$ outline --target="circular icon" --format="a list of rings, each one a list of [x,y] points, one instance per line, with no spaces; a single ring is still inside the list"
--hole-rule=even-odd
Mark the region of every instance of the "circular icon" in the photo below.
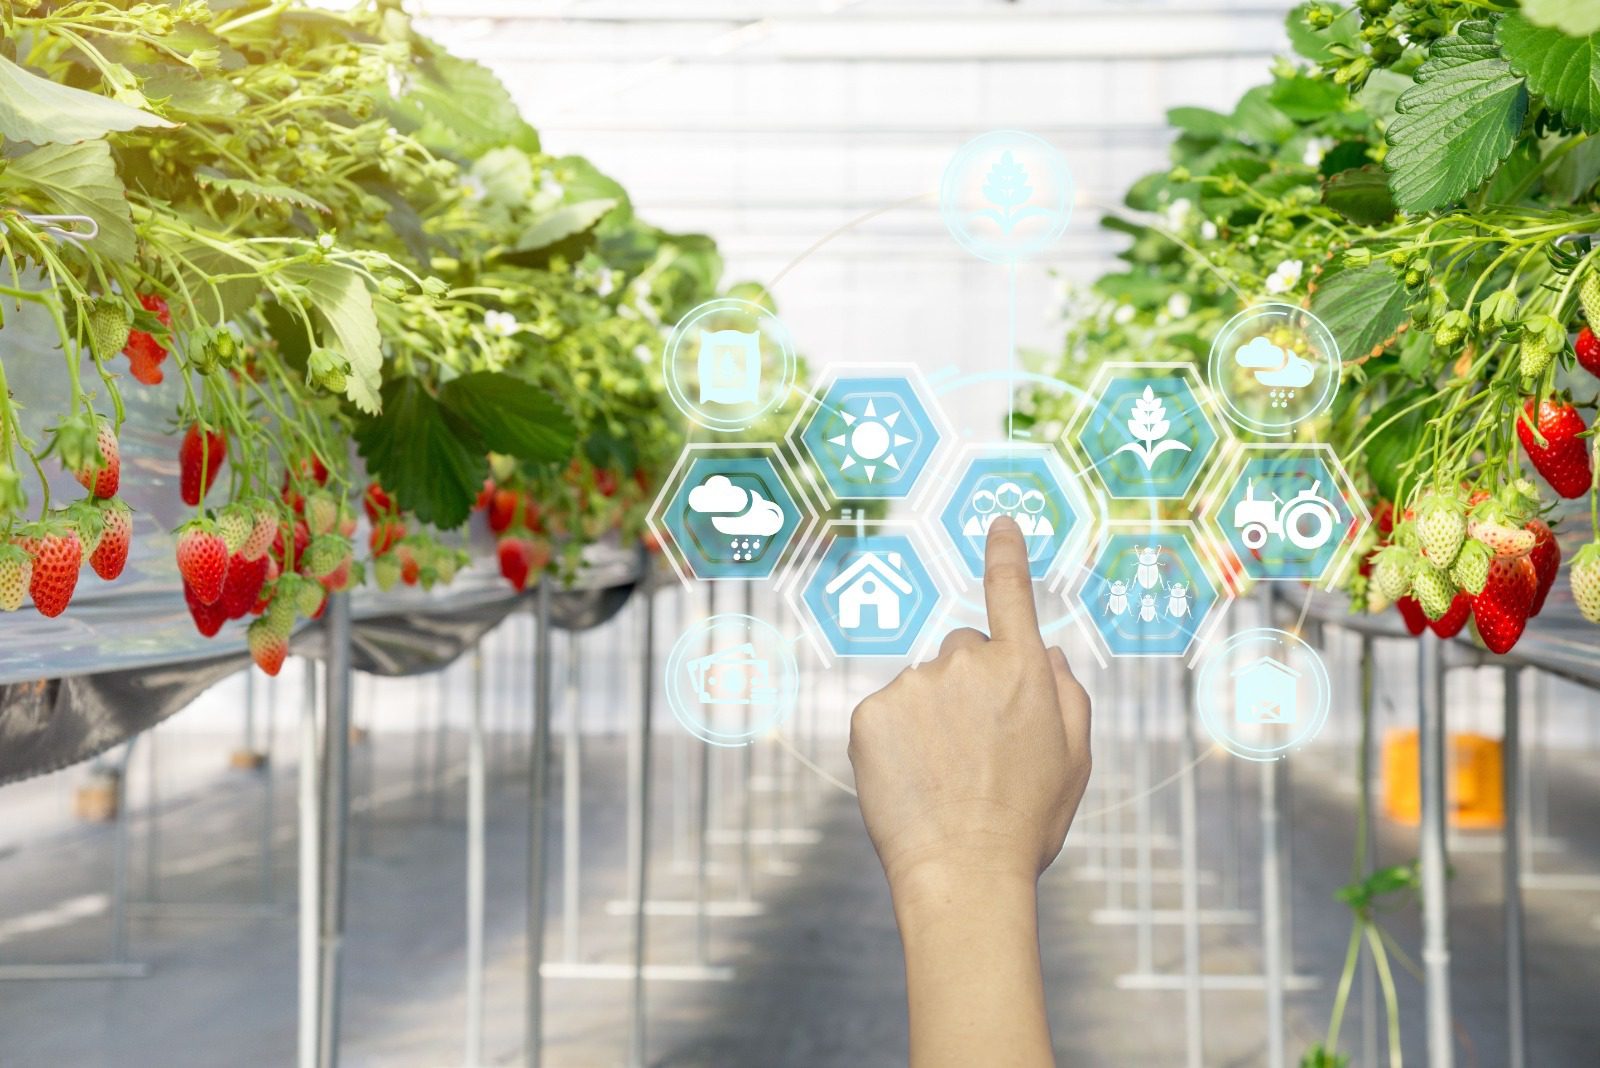
[[[782,402],[793,384],[797,360],[789,331],[773,313],[757,304],[737,298],[718,298],[697,306],[674,327],[663,352],[663,377],[672,400],[690,420],[715,431],[736,431],[746,429]]]
[[[1038,252],[1059,238],[1070,218],[1074,192],[1073,177],[1064,159],[1051,145],[1033,134],[1012,130],[986,132],[963,146],[947,165],[941,181],[940,204],[945,225],[957,242],[979,258],[996,262],[1013,262]]]
[[[1331,703],[1331,686],[1325,666],[1316,651],[1296,635],[1270,628],[1257,628],[1234,635],[1206,656],[1196,681],[1197,707],[1202,722],[1213,739],[1237,756],[1256,761],[1279,759],[1314,739],[1326,721]]]
[[[1224,325],[1211,346],[1208,371],[1209,383],[1229,420],[1246,430],[1266,436],[1286,436],[1294,426],[1329,409],[1340,382],[1340,351],[1330,329],[1310,311],[1287,303],[1264,303],[1238,313]]]
[[[728,613],[711,616],[690,628],[675,642],[665,666],[665,689],[674,715],[689,732],[709,744],[729,747],[747,745],[780,725],[794,709],[799,675],[789,639],[770,624],[749,615]]]

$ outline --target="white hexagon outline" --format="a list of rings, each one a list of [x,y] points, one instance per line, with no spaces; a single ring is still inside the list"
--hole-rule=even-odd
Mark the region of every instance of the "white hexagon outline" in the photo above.
[[[1212,414],[1217,402],[1193,361],[1116,361],[1100,365],[1079,403],[1077,410],[1061,435],[1064,443],[1076,449],[1077,454],[1085,458],[1084,469],[1090,472],[1111,501],[1179,501],[1188,507],[1200,486],[1204,485],[1217,465],[1228,453],[1236,438],[1226,420]],[[1198,411],[1215,438],[1209,454],[1182,494],[1175,496],[1118,496],[1112,493],[1109,484],[1083,443],[1078,440],[1110,382],[1120,371],[1137,371],[1146,369],[1178,371],[1188,382]]]
[[[826,669],[834,660],[882,660],[907,659],[917,663],[927,651],[933,636],[947,633],[940,627],[951,614],[957,601],[946,584],[952,579],[948,563],[940,552],[937,537],[921,519],[858,519],[830,519],[820,524],[801,558],[793,558],[784,578],[777,587],[791,613],[800,620],[802,629]],[[830,539],[829,534],[836,528],[846,529],[850,534],[889,532],[904,534],[923,554],[921,561],[935,582],[936,606],[923,625],[908,654],[840,654],[834,650],[804,599],[804,589],[820,569]]]
[[[1206,535],[1202,524],[1195,519],[1140,520],[1108,520],[1095,543],[1091,564],[1108,547],[1110,538],[1115,534],[1147,531],[1153,528],[1185,528],[1190,534],[1190,541],[1203,565],[1212,569],[1207,576],[1219,592],[1213,608],[1192,635],[1188,646],[1180,654],[1142,653],[1120,654],[1113,651],[1102,633],[1088,618],[1092,611],[1083,598],[1084,589],[1095,576],[1093,567],[1085,564],[1080,577],[1061,591],[1072,607],[1083,610],[1082,629],[1089,631],[1096,650],[1113,659],[1129,660],[1150,659],[1180,660],[1190,669],[1197,663],[1212,635],[1238,597],[1226,578],[1225,567]]]
[[[957,439],[954,428],[921,368],[911,362],[830,363],[815,383],[808,388],[784,439],[820,500],[842,503],[903,502],[911,508],[928,494],[927,486]],[[901,377],[907,381],[931,422],[937,439],[911,489],[904,496],[840,496],[820,472],[821,462],[804,447],[803,436],[811,421],[821,413],[827,393],[846,370],[854,376]]]
[[[972,461],[987,454],[1024,453],[1044,456],[1065,495],[1077,494],[1077,500],[1068,502],[1078,516],[1077,530],[1063,542],[1042,574],[1032,580],[1037,584],[1043,583],[1048,590],[1056,586],[1056,573],[1073,565],[1064,562],[1071,557],[1086,558],[1084,550],[1095,541],[1097,524],[1094,506],[1078,483],[1082,476],[1075,480],[1059,442],[1001,442],[965,444],[941,473],[942,492],[934,498],[939,505],[929,513],[930,522],[936,529],[940,546],[952,569],[964,579],[964,585],[981,581],[970,576],[945,525],[943,517]]]
[[[662,545],[662,551],[681,583],[686,586],[696,582],[755,582],[780,580],[785,569],[785,556],[791,564],[819,521],[815,501],[808,495],[789,460],[778,442],[691,442],[685,446],[645,515],[646,526]],[[681,485],[694,455],[714,452],[766,452],[776,460],[775,470],[802,511],[801,521],[770,572],[764,575],[702,577],[695,573],[684,549],[677,542],[663,520],[666,506]]]
[[[1237,442],[1229,454],[1221,458],[1196,495],[1195,513],[1229,554],[1237,555],[1220,521],[1220,512],[1251,453],[1317,452],[1325,454],[1329,469],[1340,483],[1341,495],[1355,516],[1356,524],[1353,530],[1342,538],[1340,547],[1330,558],[1322,574],[1314,579],[1295,576],[1270,576],[1252,575],[1241,568],[1241,578],[1245,581],[1302,582],[1314,587],[1321,585],[1328,592],[1334,591],[1351,555],[1356,552],[1372,521],[1371,515],[1358,488],[1330,443],[1322,442]]]

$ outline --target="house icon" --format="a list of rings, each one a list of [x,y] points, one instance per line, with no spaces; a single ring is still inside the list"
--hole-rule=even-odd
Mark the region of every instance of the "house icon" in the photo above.
[[[1236,722],[1242,725],[1277,724],[1291,724],[1297,721],[1298,683],[1302,673],[1270,656],[1263,656],[1233,671]]]
[[[827,584],[823,592],[837,603],[837,621],[842,631],[864,630],[863,609],[869,607],[873,610],[873,626],[867,629],[886,633],[898,630],[901,624],[901,599],[915,591],[905,576],[903,559],[899,552],[880,553],[868,551],[862,553]]]

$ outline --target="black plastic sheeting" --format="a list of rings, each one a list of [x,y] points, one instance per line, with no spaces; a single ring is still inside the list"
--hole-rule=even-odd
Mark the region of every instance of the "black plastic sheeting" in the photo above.
[[[249,654],[235,642],[217,656],[0,685],[0,785],[46,774],[93,758],[174,715],[223,678],[250,667]],[[532,610],[535,593],[516,594],[502,586],[465,590],[397,611],[373,610],[359,614],[352,624],[352,665],[356,671],[392,677],[431,673],[453,662],[516,610]],[[604,584],[555,592],[551,599],[551,625],[563,630],[584,630],[603,624],[624,607],[637,586],[637,578],[623,580],[613,567]],[[321,623],[299,630],[291,644],[292,655],[324,659],[326,635]]]

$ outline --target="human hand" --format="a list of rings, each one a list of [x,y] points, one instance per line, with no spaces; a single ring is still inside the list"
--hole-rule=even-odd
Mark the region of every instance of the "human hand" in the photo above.
[[[883,689],[861,701],[853,714],[849,750],[864,820],[896,898],[946,886],[952,880],[1024,879],[1031,885],[1058,854],[1088,780],[1090,701],[1059,648],[1046,649],[1039,632],[1025,542],[1015,522],[998,518],[987,535],[984,586],[991,635],[964,628],[947,635],[935,660],[907,669]]]

